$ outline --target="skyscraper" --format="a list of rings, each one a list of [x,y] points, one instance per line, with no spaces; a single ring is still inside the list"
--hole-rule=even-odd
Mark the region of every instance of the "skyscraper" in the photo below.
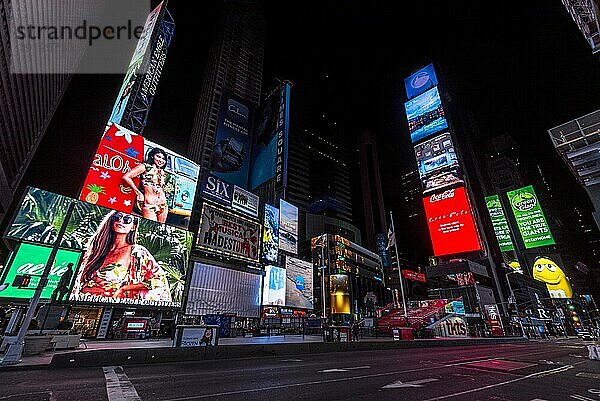
[[[203,172],[208,171],[213,150],[222,94],[226,91],[255,107],[259,105],[261,93],[265,39],[265,26],[262,1],[246,0],[229,0],[224,2],[220,18],[210,47],[201,91],[188,149],[188,156],[199,164]]]
[[[11,47],[9,23],[11,19],[24,24],[40,25],[47,22],[50,13],[53,22],[70,23],[69,16],[76,15],[88,15],[103,7],[103,2],[75,2],[69,5],[68,12],[65,7],[49,0],[46,4],[37,2],[34,6],[42,6],[46,13],[31,9],[35,3],[21,2],[23,7],[13,7],[12,0],[0,0],[0,88],[0,153],[0,221],[2,220],[14,197],[17,188],[70,82],[72,75],[63,71],[74,71],[85,49],[83,46],[70,48],[70,58],[56,52],[49,52],[43,56],[32,52],[19,52]],[[15,62],[21,72],[35,69],[32,65],[42,57],[44,61],[46,74],[16,74],[11,71],[11,62]]]
[[[376,138],[374,134],[370,132],[364,132],[359,139],[359,151],[361,178],[366,236],[366,243],[369,248],[376,249],[376,234],[385,234],[387,230],[387,221],[379,168],[379,162]]]

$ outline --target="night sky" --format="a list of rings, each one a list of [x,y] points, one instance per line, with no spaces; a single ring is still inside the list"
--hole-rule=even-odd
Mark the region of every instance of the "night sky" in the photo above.
[[[324,113],[339,126],[351,149],[355,148],[357,134],[366,129],[374,132],[379,138],[384,188],[394,188],[397,175],[415,168],[403,107],[406,98],[402,80],[412,72],[431,62],[437,66],[441,87],[471,109],[485,138],[507,133],[515,139],[527,158],[544,166],[559,189],[581,191],[552,146],[546,130],[600,108],[600,64],[559,0],[545,1],[506,1],[500,2],[450,1],[348,1],[266,1],[267,40],[263,91],[275,77],[293,81],[291,105],[316,116]],[[122,80],[122,76],[112,75],[94,76],[80,75],[74,77],[23,183],[76,197]],[[201,84],[210,35],[219,9],[218,2],[170,0],[169,5],[177,25],[158,90],[144,135],[179,153],[185,154]],[[386,195],[386,207],[394,209],[396,200]]]

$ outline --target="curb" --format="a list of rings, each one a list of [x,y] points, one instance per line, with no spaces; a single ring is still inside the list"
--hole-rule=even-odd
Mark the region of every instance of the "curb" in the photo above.
[[[525,343],[529,340],[520,337],[501,337],[495,338],[478,339],[393,341],[330,343],[315,342],[309,343],[229,345],[211,347],[179,348],[167,347],[138,349],[93,350],[58,354],[54,355],[49,365],[27,366],[8,366],[0,369],[1,370],[54,369],[109,366],[116,365],[152,364],[194,361],[266,357],[337,352],[346,352],[422,348],[430,348],[485,345],[490,345],[512,343]]]

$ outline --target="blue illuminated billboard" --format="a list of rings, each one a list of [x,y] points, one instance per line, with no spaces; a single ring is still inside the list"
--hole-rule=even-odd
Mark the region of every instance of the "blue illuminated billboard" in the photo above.
[[[252,140],[252,112],[251,107],[240,99],[224,92],[222,97],[217,126],[214,149],[210,167],[211,173],[228,182],[235,184],[242,188],[247,188],[251,154]]]
[[[406,102],[405,106],[411,140],[414,143],[426,138],[448,127],[437,86],[431,89]]]
[[[279,209],[266,203],[265,206],[264,220],[263,233],[263,240],[262,244],[263,250],[263,257],[266,261],[273,262],[277,261],[279,246]]]
[[[416,72],[412,74],[404,80],[407,96],[408,100],[430,89],[438,84],[437,76],[436,76],[433,64],[429,64]]]
[[[249,189],[253,189],[276,176],[276,188],[280,189],[285,186],[287,165],[287,141],[289,126],[289,105],[290,87],[289,83],[285,82],[272,92],[264,102],[260,110],[257,114],[254,135],[251,166],[249,176]]]

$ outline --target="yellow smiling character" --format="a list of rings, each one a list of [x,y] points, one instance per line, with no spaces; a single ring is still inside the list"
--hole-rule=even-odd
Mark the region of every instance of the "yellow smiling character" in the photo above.
[[[537,257],[533,266],[533,278],[539,281],[546,283],[549,293],[552,298],[572,298],[573,292],[572,288],[565,274],[559,266],[554,261],[547,257]]]

